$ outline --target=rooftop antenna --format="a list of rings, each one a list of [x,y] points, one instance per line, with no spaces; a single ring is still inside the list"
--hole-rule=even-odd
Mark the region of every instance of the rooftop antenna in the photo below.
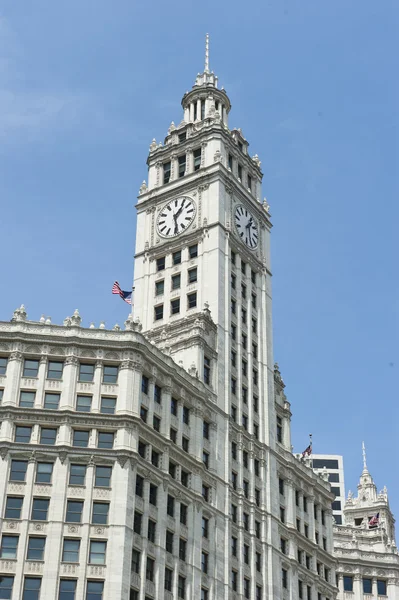
[[[209,34],[206,34],[205,54],[205,67],[204,71],[205,73],[209,73]]]

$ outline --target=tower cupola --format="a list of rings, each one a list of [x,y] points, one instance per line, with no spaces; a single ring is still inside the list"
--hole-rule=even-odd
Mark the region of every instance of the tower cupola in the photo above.
[[[206,35],[205,59],[204,71],[197,75],[195,83],[190,92],[186,92],[182,100],[182,106],[184,110],[184,121],[187,123],[194,123],[198,121],[202,121],[207,118],[220,118],[224,125],[228,126],[228,114],[231,108],[231,103],[224,89],[218,89],[218,78],[209,68],[209,34]]]

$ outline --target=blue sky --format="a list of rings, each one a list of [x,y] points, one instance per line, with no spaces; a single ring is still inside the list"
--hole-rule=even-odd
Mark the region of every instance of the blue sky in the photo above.
[[[303,450],[313,432],[315,452],[344,454],[347,490],[355,488],[362,468],[361,441],[366,443],[369,467],[380,490],[386,483],[394,511],[399,517],[399,485],[397,477],[398,401],[398,220],[397,42],[398,6],[396,1],[346,0],[269,0],[191,3],[176,0],[147,2],[85,0],[19,2],[4,0],[0,12],[0,170],[2,285],[0,318],[6,321],[23,301],[32,320],[44,313],[58,324],[78,306],[85,323],[104,321],[110,327],[126,318],[127,306],[109,292],[115,278],[128,290],[132,277],[135,223],[134,199],[146,174],[146,158],[151,138],[162,140],[171,121],[181,121],[181,98],[203,66],[204,34],[211,35],[211,64],[233,103],[229,126],[241,127],[253,153],[259,154],[264,172],[263,192],[270,204],[274,226],[272,236],[275,359],[279,362],[293,413],[293,443],[296,451]]]

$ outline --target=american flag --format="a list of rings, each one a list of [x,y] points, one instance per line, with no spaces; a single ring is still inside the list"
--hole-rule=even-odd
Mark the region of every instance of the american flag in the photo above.
[[[378,513],[372,517],[371,518],[369,522],[369,527],[371,527],[378,526],[379,522],[379,513]]]
[[[132,292],[122,290],[118,282],[119,281],[115,281],[112,288],[112,294],[117,294],[127,303],[131,305],[132,303]]]
[[[312,454],[312,444],[308,444],[310,445],[302,452],[302,457],[309,456]]]

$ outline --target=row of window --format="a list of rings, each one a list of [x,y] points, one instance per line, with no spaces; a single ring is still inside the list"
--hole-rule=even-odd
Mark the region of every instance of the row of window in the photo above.
[[[177,157],[178,171],[178,178],[184,177],[187,173],[187,156],[185,153]],[[198,149],[193,150],[193,170],[194,172],[200,169],[201,165],[201,157],[202,153],[201,148],[196,148]],[[168,162],[163,163],[163,184],[169,183],[171,176],[171,171],[172,165],[171,161],[166,161]]]
[[[47,521],[50,502],[50,498],[35,497],[32,502],[31,520],[38,521]],[[84,504],[84,500],[67,500],[65,519],[65,523],[81,523]],[[4,518],[8,519],[17,520],[21,518],[21,514],[24,498],[20,496],[7,496],[5,510]],[[104,525],[108,523],[109,503],[100,502],[94,501],[92,509],[92,523]]]
[[[228,156],[228,167],[230,171],[234,173],[236,171],[236,175],[241,182],[245,185],[250,192],[254,191],[253,190],[253,181],[252,176],[248,173],[244,173],[243,166],[239,163],[235,164],[235,160],[230,153]],[[246,175],[246,182],[244,182],[244,175]]]
[[[179,250],[171,254],[171,266],[175,266],[182,263],[182,252],[183,251]],[[198,244],[194,244],[188,247],[188,259],[190,260],[196,258],[198,255]],[[156,261],[156,271],[158,272],[164,270],[166,267],[166,256],[161,256]]]
[[[198,276],[197,271],[197,267],[193,267],[187,271],[187,285],[189,285],[197,282],[197,278]],[[177,273],[171,276],[171,291],[175,290],[180,289],[181,285],[181,273]],[[163,279],[155,282],[155,296],[163,295],[165,290],[165,280]]]
[[[197,292],[194,292],[187,294],[186,298],[187,302],[187,310],[194,309],[197,305]],[[154,321],[162,320],[164,317],[164,304],[159,304],[154,307]],[[180,297],[171,301],[170,306],[170,315],[180,314]]]
[[[38,577],[25,577],[24,582],[22,600],[39,600],[41,588],[42,579]],[[77,579],[60,579],[57,600],[76,600]],[[86,584],[86,589],[85,600],[103,600],[104,581],[92,581],[88,580]],[[11,600],[13,591],[14,576],[0,576],[0,597],[4,600]]]
[[[24,362],[22,376],[28,378],[34,378],[38,377],[40,363],[40,359],[25,359]],[[61,380],[63,374],[64,362],[49,360],[47,367],[47,379],[57,380]],[[94,378],[95,364],[90,364],[80,363],[78,380],[81,382],[92,382]],[[104,365],[103,370],[102,382],[106,384],[113,384],[117,383],[118,375],[118,366]],[[8,359],[5,357],[0,357],[0,375],[6,375]]]
[[[46,392],[44,397],[43,408],[51,410],[58,410],[60,402],[61,394],[53,392]],[[25,408],[35,408],[36,391],[22,390],[20,393],[19,406]],[[75,410],[78,412],[90,412],[92,404],[92,396],[78,394],[76,398]],[[101,396],[100,405],[100,412],[103,414],[114,414],[116,406],[116,398],[113,397]]]
[[[9,480],[15,482],[25,482],[28,465],[28,460],[21,460],[13,459],[11,462]],[[71,463],[69,470],[69,485],[75,485],[84,486],[85,484],[87,469],[87,465],[83,464],[77,464]],[[50,484],[52,481],[54,462],[38,462],[36,466],[35,483],[45,483]],[[94,483],[95,487],[110,487],[112,471],[112,467],[96,465],[95,472]]]
[[[26,558],[27,560],[40,561],[44,560],[46,541],[46,537],[29,536]],[[96,565],[106,565],[106,556],[107,542],[99,540],[90,540],[89,549],[88,563]],[[64,537],[62,551],[62,562],[74,563],[78,563],[79,559],[81,540],[76,538],[70,539]],[[3,535],[0,548],[0,557],[3,559],[16,559],[17,555],[19,540],[19,536],[13,535]]]
[[[353,592],[354,590],[354,577],[349,575],[343,575],[343,585],[344,591]],[[372,578],[364,577],[363,576],[362,581],[363,594],[373,594],[373,582]],[[387,583],[385,580],[377,579],[376,581],[377,595],[380,596],[387,596]]]
[[[248,296],[247,291],[247,286],[245,283],[241,283],[241,299],[246,300]],[[257,308],[257,295],[255,292],[251,292],[251,304],[252,308],[256,310]],[[236,284],[237,279],[236,275],[232,274],[231,275],[231,286],[232,290],[236,290],[237,288],[237,282]],[[232,302],[236,302],[237,301],[233,298]]]
[[[242,454],[242,464],[244,468],[249,469],[250,463],[249,452],[243,449]],[[238,461],[238,444],[232,440],[231,445],[231,456],[234,461]],[[259,477],[261,476],[260,467],[260,463],[259,459],[255,458],[253,460],[253,469],[255,476]]]
[[[72,447],[82,447],[87,448],[89,444],[90,432],[92,430],[84,430],[72,429]],[[41,426],[40,431],[39,443],[47,445],[55,445],[58,432],[58,428],[45,427]],[[105,449],[112,449],[114,445],[115,433],[111,432],[97,431],[97,443],[95,447]],[[31,442],[32,431],[33,427],[31,426],[16,425],[14,440],[17,443],[22,443],[27,444]]]

